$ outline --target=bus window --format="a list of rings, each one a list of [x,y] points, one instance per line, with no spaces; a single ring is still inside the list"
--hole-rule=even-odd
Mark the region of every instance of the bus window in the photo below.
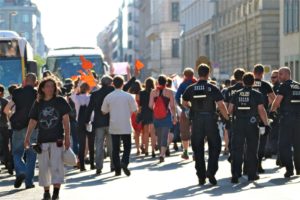
[[[20,53],[18,45],[18,42],[14,40],[10,41],[0,41],[0,57],[9,57],[16,58],[20,57]]]

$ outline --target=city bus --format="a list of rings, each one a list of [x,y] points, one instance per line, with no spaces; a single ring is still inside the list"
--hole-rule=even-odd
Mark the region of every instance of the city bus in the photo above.
[[[6,87],[7,87],[11,84],[21,84],[24,79],[26,73],[32,72],[39,75],[36,63],[33,59],[33,51],[31,46],[28,41],[24,38],[19,36],[16,32],[10,31],[0,30],[0,83]]]
[[[108,65],[104,62],[102,50],[98,47],[66,47],[68,48],[63,48],[51,49],[48,53],[46,60],[46,64],[43,68],[43,71],[49,70],[50,71],[57,76],[62,80],[64,80],[73,76],[79,75],[79,71],[82,70],[82,62],[81,58],[82,56],[93,64],[93,68],[91,70],[96,73],[99,77],[105,74],[108,74],[109,70]]]

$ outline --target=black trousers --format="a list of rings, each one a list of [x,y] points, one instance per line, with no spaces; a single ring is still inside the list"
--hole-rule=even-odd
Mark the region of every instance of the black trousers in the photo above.
[[[131,148],[131,134],[129,134],[119,135],[113,134],[111,135],[112,139],[112,144],[113,148],[112,151],[113,163],[115,167],[115,172],[119,172],[121,171],[121,167],[128,167],[129,163]],[[120,160],[120,149],[121,139],[123,143],[123,144],[124,152],[123,150],[122,160]]]
[[[264,134],[265,135],[260,135],[259,140],[258,156],[258,161],[259,159],[260,163],[265,155],[266,146],[268,138],[268,136]],[[264,125],[259,125],[262,126]]]
[[[91,166],[94,166],[94,158],[95,148],[94,150],[95,133],[93,132],[87,132],[85,126],[81,126],[83,125],[79,126],[78,127],[78,135],[79,151],[78,156],[79,154],[80,168],[83,169],[84,169],[84,159],[86,144],[86,137],[88,140],[88,145],[90,162]]]
[[[12,154],[9,150],[9,143],[11,140],[11,136],[7,127],[0,127],[0,132],[2,139],[2,143],[1,145],[3,149],[3,158],[4,164],[8,167],[12,167],[12,159],[13,161],[12,156]]]
[[[257,171],[258,158],[257,154],[258,150],[259,132],[258,125],[257,123],[250,123],[250,118],[237,118],[233,123],[233,129],[231,141],[231,155],[232,153],[231,172],[233,177],[239,177],[241,174],[243,161],[247,171],[248,177],[253,177],[256,175]]]
[[[278,151],[279,135],[279,122],[278,120],[274,120],[274,121],[271,125],[272,128],[271,133],[270,133],[268,142],[269,142],[268,148],[267,150],[273,155],[278,155]]]
[[[207,176],[214,176],[218,169],[218,161],[221,150],[221,139],[218,128],[217,123],[217,117],[213,114],[197,114],[193,116],[192,123],[192,132],[191,139],[192,149],[194,153],[195,159],[195,167],[198,178],[204,178]],[[206,171],[205,157],[204,153],[205,153],[204,145],[205,137],[207,137],[208,144],[209,148],[209,157],[208,162],[207,169]]]
[[[282,116],[281,116],[280,120],[279,135],[280,133],[279,140],[279,153],[281,161],[283,165],[286,169],[288,171],[294,171],[294,166],[298,172],[300,169],[300,131],[299,133],[300,127],[300,114],[298,115],[287,114]],[[293,152],[292,150],[293,147]]]

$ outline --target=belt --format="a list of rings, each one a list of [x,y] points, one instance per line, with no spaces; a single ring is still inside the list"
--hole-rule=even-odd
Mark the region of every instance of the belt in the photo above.
[[[300,112],[280,112],[280,116],[300,116]]]
[[[213,115],[217,113],[213,112],[201,112],[193,111],[193,114],[196,115]]]

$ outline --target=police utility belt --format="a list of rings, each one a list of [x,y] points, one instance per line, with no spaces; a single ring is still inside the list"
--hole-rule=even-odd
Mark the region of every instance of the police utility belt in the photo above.
[[[251,107],[249,106],[238,106],[236,109],[235,113],[233,115],[233,120],[243,119],[244,120],[249,119],[249,122],[253,124],[258,122],[258,118],[257,114],[256,114],[252,112],[251,111]]]

